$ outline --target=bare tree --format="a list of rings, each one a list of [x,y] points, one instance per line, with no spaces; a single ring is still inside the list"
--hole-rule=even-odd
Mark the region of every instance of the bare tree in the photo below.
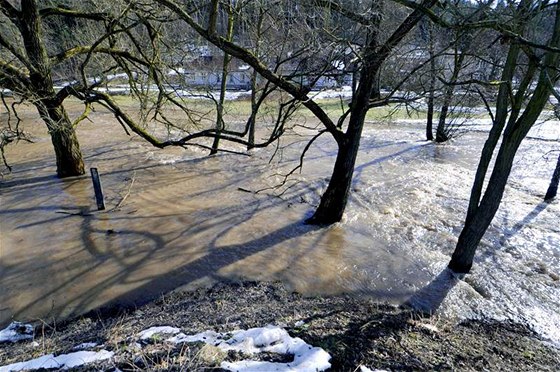
[[[130,85],[131,91],[142,97],[149,97],[138,85],[143,81],[157,79],[157,73],[159,56],[155,47],[158,30],[134,14],[133,7],[118,1],[110,5],[100,3],[71,1],[51,2],[45,7],[35,0],[23,0],[16,6],[6,0],[0,0],[0,88],[8,90],[23,102],[30,102],[35,106],[40,117],[46,123],[55,151],[58,177],[84,175],[84,162],[76,134],[76,126],[87,117],[93,102],[104,102],[121,121],[122,111],[103,91],[108,89],[107,84],[116,71],[124,76]],[[84,104],[84,113],[74,120],[70,119],[64,107],[64,101],[71,96],[78,97]],[[157,143],[142,127],[131,125],[131,129]],[[68,35],[77,33],[81,36],[66,40],[59,35],[62,30]],[[139,42],[139,33],[147,36],[148,43]],[[55,87],[55,77],[59,78],[59,86]],[[165,92],[161,91],[159,103]],[[13,113],[17,109],[12,105]]]
[[[0,35],[0,44],[2,48],[0,58],[0,87],[8,89],[20,95],[33,103],[48,128],[56,155],[57,173],[60,177],[75,176],[84,174],[84,164],[74,126],[62,104],[65,95],[55,92],[52,76],[52,66],[59,61],[49,56],[44,41],[44,33],[41,19],[46,11],[41,12],[36,0],[22,0],[19,9],[6,0],[1,0],[0,4],[3,20],[3,31]]]
[[[470,272],[477,246],[493,218],[500,204],[516,153],[521,143],[541,113],[559,76],[558,69],[560,54],[560,3],[549,4],[545,1],[534,2],[529,0],[524,0],[519,3],[512,19],[507,27],[501,26],[502,31],[510,44],[506,62],[503,70],[493,121],[493,125],[483,149],[472,190],[466,219],[449,266],[453,271],[463,273]],[[531,22],[543,21],[541,17],[546,16],[547,11],[551,11],[554,22],[548,42],[544,44],[525,38]],[[491,159],[500,138],[502,139],[486,189],[482,192]],[[521,52],[527,53],[528,65],[524,69],[520,62]],[[516,74],[521,77],[518,85],[513,84]]]
[[[424,16],[424,10],[429,9],[436,4],[438,0],[425,0],[420,3],[408,4],[414,9],[396,27],[385,40],[381,40],[381,28],[383,17],[383,1],[372,1],[367,4],[349,4],[345,2],[311,0],[300,5],[287,1],[285,5],[287,21],[291,26],[297,23],[289,17],[300,17],[297,24],[310,24],[332,20],[332,15],[340,16],[353,25],[344,29],[326,28],[326,23],[321,24],[327,31],[332,45],[336,45],[335,40],[346,47],[354,45],[358,46],[354,52],[359,62],[359,80],[356,91],[348,110],[337,119],[331,118],[312,97],[309,93],[310,85],[332,68],[332,57],[322,64],[320,56],[325,54],[324,45],[312,57],[304,58],[305,49],[299,49],[299,59],[296,53],[285,54],[285,58],[297,60],[303,65],[313,65],[314,75],[305,69],[298,73],[287,76],[277,69],[272,68],[248,48],[213,31],[215,26],[192,12],[198,7],[194,3],[185,5],[173,0],[155,0],[160,4],[170,10],[191,27],[201,36],[227,53],[247,63],[257,71],[260,76],[288,93],[314,114],[324,127],[318,134],[329,133],[334,137],[339,149],[330,182],[315,213],[307,222],[315,224],[330,224],[341,220],[346,205],[365,117],[370,108],[390,102],[390,97],[379,97],[378,90],[378,75],[381,67],[394,49]],[[318,12],[314,13],[309,9],[320,9],[327,14],[327,18],[318,17]],[[307,12],[292,12],[299,6],[308,6]],[[355,34],[349,39],[347,34],[348,30],[360,30],[359,34]],[[309,45],[314,33],[308,33],[305,45]],[[340,52],[341,48],[337,45],[330,54]],[[419,5],[423,9],[416,9]]]

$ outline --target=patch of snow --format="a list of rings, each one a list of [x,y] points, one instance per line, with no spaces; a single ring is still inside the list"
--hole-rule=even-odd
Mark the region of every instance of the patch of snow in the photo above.
[[[84,350],[93,348],[97,346],[98,344],[94,342],[90,342],[86,343],[83,343],[78,345],[73,348],[73,350]]]
[[[91,363],[108,359],[112,357],[115,353],[104,350],[96,352],[92,351],[82,351],[66,354],[62,354],[56,357],[52,354],[47,355],[27,361],[12,364],[4,366],[0,366],[0,372],[5,372],[42,369],[67,369],[76,367]]]
[[[313,99],[321,99],[344,98],[351,98],[352,96],[352,90],[351,86],[344,86],[338,89],[329,89],[320,91],[315,94],[311,95]]]
[[[339,60],[335,60],[331,62],[332,66],[338,70],[344,70],[346,66],[344,62],[344,61]]]
[[[206,331],[204,332],[193,335],[186,335],[182,333],[168,339],[166,341],[173,343],[185,343],[202,342],[216,346],[225,341],[223,334],[212,331]]]
[[[151,339],[154,335],[159,334],[175,334],[180,333],[180,329],[175,327],[165,326],[160,326],[156,327],[152,327],[140,332],[137,336],[142,340]]]
[[[33,338],[33,328],[31,325],[18,322],[12,322],[8,327],[0,331],[0,343],[9,342],[17,342],[22,340],[31,339]]]
[[[388,372],[385,370],[377,369],[373,370],[365,366],[361,365],[359,371],[362,372]]]
[[[294,323],[295,327],[300,327],[304,325],[305,323],[304,321],[300,320]]]
[[[292,338],[285,329],[272,326],[261,328],[254,328],[247,330],[240,330],[225,334],[208,331],[190,336],[179,334],[166,341],[175,343],[192,342],[203,342],[217,347],[225,351],[233,350],[247,354],[256,354],[264,352],[293,355],[294,361],[287,363],[277,363],[246,360],[234,362],[222,362],[221,368],[233,371],[250,371],[254,372],[261,371],[265,372],[272,371],[323,371],[330,368],[330,355],[321,348],[311,346],[299,338]]]

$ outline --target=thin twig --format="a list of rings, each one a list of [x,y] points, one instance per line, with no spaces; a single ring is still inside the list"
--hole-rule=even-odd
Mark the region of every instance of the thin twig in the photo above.
[[[131,182],[128,189],[126,193],[119,203],[110,211],[113,211],[119,209],[123,204],[130,194],[135,181],[135,177],[136,171],[134,171],[131,180]]]

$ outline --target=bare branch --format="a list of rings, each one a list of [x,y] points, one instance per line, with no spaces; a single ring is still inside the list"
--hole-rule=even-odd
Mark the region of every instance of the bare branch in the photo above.
[[[4,61],[0,59],[0,80],[2,83],[2,85],[13,91],[18,92],[23,92],[32,84],[26,72],[19,69],[8,62]]]
[[[14,56],[30,71],[34,71],[34,67],[24,55],[22,50],[19,50],[7,40],[4,38],[2,34],[0,34],[0,45],[7,49],[10,53]]]
[[[149,62],[134,56],[130,52],[122,50],[111,48],[95,46],[79,46],[67,50],[54,56],[50,58],[52,64],[54,65],[59,64],[78,55],[85,55],[93,53],[98,53],[107,54],[113,56],[118,56],[134,62],[146,66],[150,66]]]
[[[346,6],[344,6],[334,1],[330,0],[310,0],[309,2],[314,6],[326,8],[338,13],[351,20],[365,26],[368,26],[372,24],[372,20],[369,18],[357,13],[352,11]]]
[[[55,16],[63,16],[75,18],[79,18],[99,21],[110,20],[111,18],[110,14],[101,12],[97,13],[93,13],[83,12],[66,8],[58,7],[50,7],[48,8],[44,8],[39,11],[40,16],[44,17]]]
[[[19,28],[21,23],[21,12],[14,7],[11,3],[6,0],[0,0],[0,11],[14,24]]]
[[[217,35],[211,34],[193,19],[189,13],[173,0],[155,0],[174,12],[200,35],[209,41],[218,46],[227,53],[243,61],[251,66],[261,75],[265,78],[281,88],[298,100],[303,102],[303,105],[309,109],[323,124],[326,128],[333,136],[338,143],[343,140],[343,134],[338,128],[325,111],[314,101],[308,95],[308,90],[284,78],[270,70],[258,57],[246,49]]]

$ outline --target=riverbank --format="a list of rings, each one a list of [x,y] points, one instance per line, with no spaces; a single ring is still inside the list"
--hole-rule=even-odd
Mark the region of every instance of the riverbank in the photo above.
[[[223,352],[199,343],[170,344],[162,334],[141,341],[140,332],[154,326],[169,326],[179,328],[183,334],[194,334],[205,331],[225,332],[274,325],[285,328],[292,337],[298,337],[314,347],[320,347],[330,354],[331,371],[351,371],[372,369],[397,370],[521,370],[560,371],[560,352],[542,340],[524,325],[508,322],[471,320],[457,324],[437,317],[427,318],[408,310],[375,303],[369,299],[343,296],[325,297],[305,297],[287,290],[282,284],[244,282],[227,284],[221,283],[209,289],[173,293],[126,313],[92,313],[64,324],[41,324],[36,327],[33,339],[12,343],[0,344],[0,365],[20,362],[49,354],[58,355],[71,353],[78,347],[94,351],[104,350],[113,353],[110,358],[76,368],[78,370],[191,370],[196,371],[219,367],[222,362],[248,358],[243,353]],[[272,361],[289,363],[292,356],[265,353],[250,357]]]

